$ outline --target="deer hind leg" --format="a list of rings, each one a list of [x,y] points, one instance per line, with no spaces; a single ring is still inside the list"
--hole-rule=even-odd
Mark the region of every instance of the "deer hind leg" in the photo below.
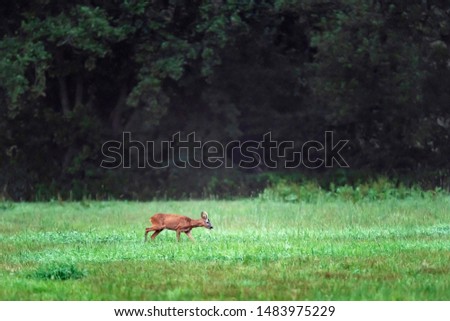
[[[145,235],[144,242],[148,241],[147,240],[147,234],[152,231],[158,231],[154,226],[150,227],[149,227],[145,229]],[[156,232],[152,235],[152,239],[154,239],[154,237],[153,237],[156,233]],[[160,231],[162,230],[158,230]]]
[[[158,230],[153,233],[151,237],[152,242],[156,237],[162,230],[163,229],[159,230]]]
[[[177,241],[180,242],[180,235],[181,231],[177,230],[176,233]]]
[[[147,235],[151,230],[152,232],[152,228],[150,227],[151,228],[147,228],[145,229],[145,233],[144,242],[148,241],[147,240]]]

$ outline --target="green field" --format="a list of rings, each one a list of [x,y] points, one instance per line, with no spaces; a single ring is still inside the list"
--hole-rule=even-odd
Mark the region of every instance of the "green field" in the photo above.
[[[335,200],[313,203],[289,203],[251,199],[231,201],[168,201],[142,202],[109,201],[99,202],[0,203],[0,251],[0,300],[450,300],[450,196],[439,195],[435,197],[413,197],[402,200],[365,201],[357,202]],[[179,244],[173,231],[163,231],[154,242],[143,243],[144,229],[149,226],[148,219],[155,212],[181,213],[197,219],[202,210],[207,210],[215,229],[196,228],[191,232],[197,242],[190,242],[184,233]]]

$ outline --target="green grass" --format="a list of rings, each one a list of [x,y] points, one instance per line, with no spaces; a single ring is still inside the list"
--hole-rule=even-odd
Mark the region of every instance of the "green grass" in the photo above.
[[[353,202],[336,199],[312,203],[290,203],[256,199],[229,201],[198,201],[124,202],[0,203],[0,300],[450,300],[450,197],[445,195],[432,197]],[[214,230],[199,228],[191,231],[197,242],[193,243],[183,234],[180,244],[176,242],[175,232],[163,231],[154,242],[143,243],[144,230],[151,215],[157,212],[180,213],[197,218],[202,210],[208,211]]]

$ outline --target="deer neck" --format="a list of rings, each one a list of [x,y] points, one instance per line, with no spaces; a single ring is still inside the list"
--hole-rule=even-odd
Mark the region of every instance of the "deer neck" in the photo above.
[[[198,219],[194,220],[191,220],[191,226],[194,227],[200,227],[204,225],[203,223],[203,219]]]

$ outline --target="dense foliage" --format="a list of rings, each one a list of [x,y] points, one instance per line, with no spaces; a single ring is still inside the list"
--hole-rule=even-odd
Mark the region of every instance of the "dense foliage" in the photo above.
[[[109,140],[120,140],[124,131],[131,132],[135,140],[160,142],[178,132],[195,132],[198,139],[222,141],[255,139],[270,131],[274,139],[302,142],[324,136],[323,131],[332,130],[338,138],[350,140],[344,152],[352,170],[420,179],[428,186],[449,187],[450,75],[450,6],[447,1],[399,0],[332,0],[188,1],[166,0],[65,1],[51,0],[14,1],[5,0],[0,7],[0,198],[23,199],[43,199],[57,196],[78,198],[85,195],[141,198],[209,194],[227,195],[248,194],[268,182],[259,174],[270,170],[265,168],[243,173],[239,170],[182,170],[171,167],[159,170],[127,169],[105,170],[100,167],[102,143]],[[310,172],[301,167],[292,171]]]

